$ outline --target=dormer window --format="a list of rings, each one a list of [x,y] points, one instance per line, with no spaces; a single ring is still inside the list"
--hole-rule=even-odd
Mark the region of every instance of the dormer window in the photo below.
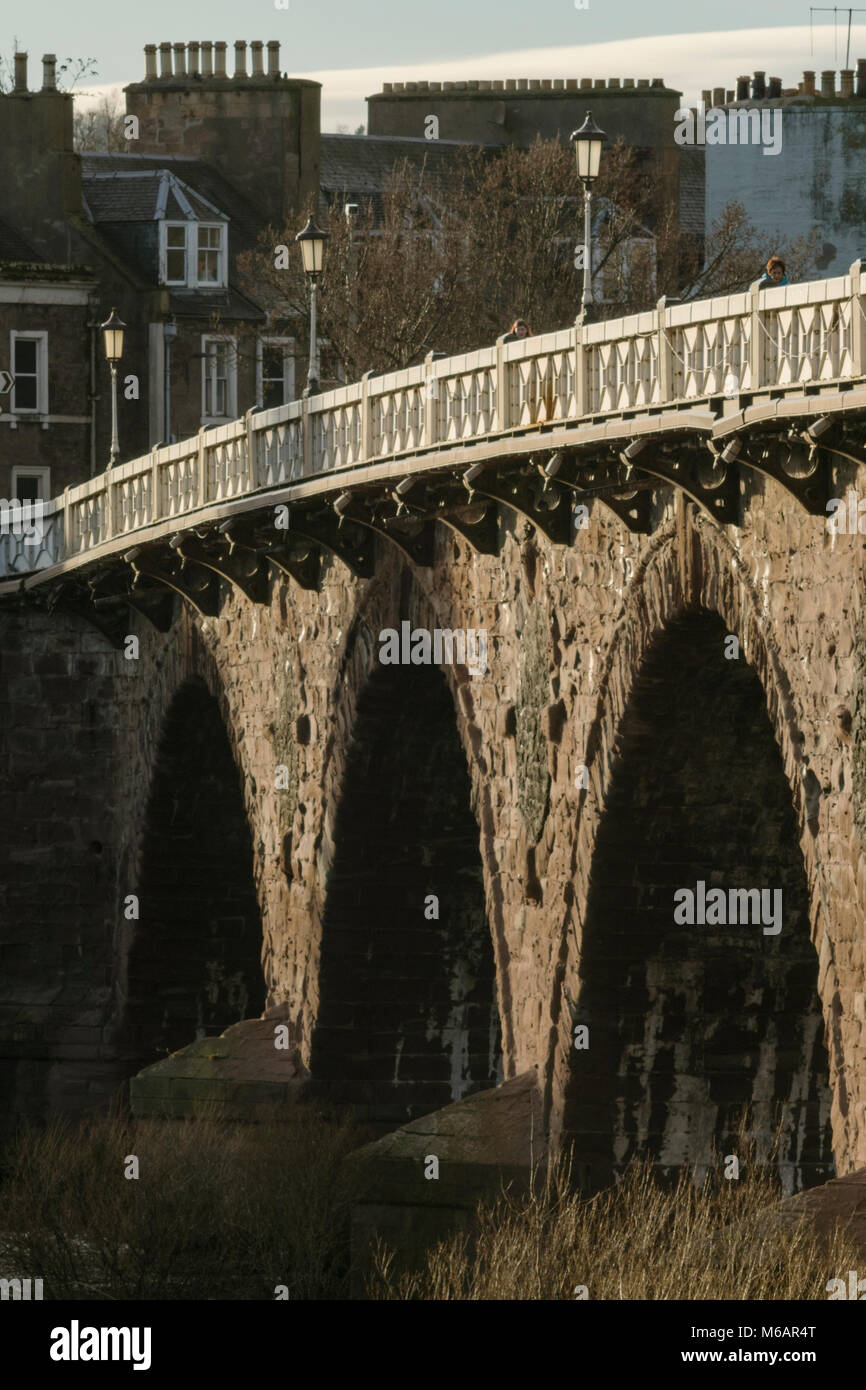
[[[205,223],[193,220],[181,222],[161,221],[160,226],[160,279],[163,284],[188,288],[225,288],[227,284],[227,228],[225,223]]]

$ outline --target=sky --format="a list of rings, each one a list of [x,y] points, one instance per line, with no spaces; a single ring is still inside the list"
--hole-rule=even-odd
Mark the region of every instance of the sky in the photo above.
[[[705,87],[734,87],[737,75],[762,69],[790,86],[799,81],[804,68],[844,67],[848,10],[839,10],[837,19],[815,7],[814,34],[810,35],[810,6],[788,0],[630,0],[245,0],[150,0],[143,6],[116,0],[45,0],[27,7],[0,0],[0,54],[7,58],[15,44],[30,55],[30,87],[41,84],[41,54],[95,59],[96,75],[85,87],[98,93],[144,77],[144,44],[221,38],[228,43],[230,72],[234,39],[280,39],[283,71],[322,82],[323,129],[354,128],[366,119],[365,97],[380,89],[383,81],[524,77],[662,77],[693,103]],[[866,9],[852,16],[851,65],[866,52]]]

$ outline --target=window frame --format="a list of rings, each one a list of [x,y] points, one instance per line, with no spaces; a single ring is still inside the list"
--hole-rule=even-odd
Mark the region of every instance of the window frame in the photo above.
[[[48,330],[10,330],[10,372],[15,376],[15,366],[16,344],[20,340],[37,342],[36,367],[36,391],[37,403],[35,407],[17,405],[16,400],[16,385],[11,388],[9,407],[9,414],[35,417],[49,414],[48,397]]]
[[[256,341],[256,401],[258,409],[264,409],[264,348],[269,347],[284,347],[292,349],[283,353],[283,405],[295,400],[295,353],[296,341],[295,337],[265,334],[258,337]],[[277,378],[268,378],[270,382]]]
[[[161,219],[160,225],[159,266],[160,283],[172,288],[210,289],[215,290],[228,288],[228,225],[226,221],[191,219],[181,221],[174,219]],[[217,280],[198,280],[199,229],[219,230],[219,247],[206,249],[210,251],[216,250],[217,260]],[[184,278],[180,280],[168,280],[168,229],[184,228]],[[178,246],[170,250],[180,251]]]
[[[51,500],[50,482],[51,468],[46,465],[28,465],[20,464],[12,466],[11,475],[11,493],[13,499],[17,498],[17,485],[20,476],[37,476],[39,480],[39,489],[36,500],[45,501]]]
[[[201,380],[201,425],[211,425],[224,424],[237,418],[237,373],[238,363],[237,340],[234,335],[212,334],[202,334],[201,341],[202,375]],[[227,349],[226,376],[226,415],[215,415],[207,412],[207,390],[209,375],[208,369],[209,355],[208,349],[210,344],[217,344]]]

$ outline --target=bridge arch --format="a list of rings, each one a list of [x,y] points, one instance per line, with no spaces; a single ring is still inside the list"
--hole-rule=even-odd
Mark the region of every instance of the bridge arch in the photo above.
[[[323,853],[319,863],[320,919],[317,1005],[313,1021],[310,1065],[315,1088],[383,1131],[502,1080],[501,946],[489,926],[485,896],[484,839],[479,827],[477,769],[465,668],[379,663],[380,633],[408,618],[414,627],[443,628],[427,595],[396,567],[389,581],[372,585],[348,635],[340,678],[343,688],[328,752]]]
[[[786,676],[756,594],[723,532],[684,506],[676,521],[657,534],[632,582],[599,685],[598,712],[585,750],[590,780],[581,800],[552,1011],[557,1036],[548,1062],[546,1099],[555,1143],[574,1143],[601,1178],[625,1158],[650,1150],[662,1164],[705,1160],[713,1138],[724,1141],[735,1112],[750,1102],[764,1128],[771,1126],[775,1101],[788,1101],[782,1175],[789,1188],[832,1175],[830,1076],[838,1088],[839,1048],[833,1025],[839,1010],[836,972],[822,969],[822,1000],[818,996],[818,956],[829,925],[825,891],[814,856],[815,814],[809,763]],[[764,934],[761,925],[674,925],[674,890],[699,888],[781,888],[785,907],[780,934]],[[589,1048],[583,1055],[574,1047],[573,1028],[582,1022],[590,1026]],[[738,638],[739,658],[725,660],[727,637]],[[737,823],[737,805],[748,807],[748,824]],[[827,1065],[824,1019],[831,1055]]]
[[[123,1046],[135,1070],[201,1036],[217,1034],[240,1019],[261,1014],[266,999],[262,969],[262,925],[254,875],[253,848],[237,767],[220,706],[203,677],[189,673],[176,689],[162,716],[142,821],[135,889],[137,906],[122,896],[123,927],[118,952],[117,1003]]]

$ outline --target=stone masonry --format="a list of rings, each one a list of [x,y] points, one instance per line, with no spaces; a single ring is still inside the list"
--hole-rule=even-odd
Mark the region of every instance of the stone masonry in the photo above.
[[[662,491],[651,536],[633,536],[597,501],[571,547],[557,547],[501,509],[499,556],[479,556],[442,528],[432,569],[413,568],[381,540],[373,579],[357,579],[335,558],[324,563],[319,590],[304,590],[276,571],[264,606],[225,588],[219,618],[202,618],[178,598],[167,634],[130,617],[141,653],[130,661],[77,616],[6,605],[1,614],[0,1043],[3,1119],[100,1103],[161,1046],[178,1046],[170,1020],[216,1032],[243,1017],[282,1007],[312,1082],[387,1127],[537,1066],[552,1143],[572,1141],[586,1162],[613,1164],[650,1145],[663,1163],[705,1158],[712,1135],[727,1135],[746,1100],[769,1125],[774,1102],[787,1102],[785,1163],[793,1184],[866,1166],[866,865],[866,705],[862,538],[830,533],[770,479],[742,483],[742,528],[718,527],[679,494]],[[673,929],[673,891],[696,884],[783,889],[786,911],[778,939],[756,927]],[[488,671],[379,666],[379,632],[408,619],[414,627],[487,629]],[[158,902],[172,815],[190,848],[186,909],[174,915]],[[835,471],[836,496],[856,485],[853,467]],[[589,1024],[589,1050],[574,1050],[574,1026]],[[250,974],[251,940],[261,969],[259,1000]],[[364,864],[356,900],[344,875]],[[140,897],[140,918],[124,915],[129,894]],[[428,895],[438,897],[439,919],[424,918]],[[739,656],[725,656],[727,634],[738,637]]]

